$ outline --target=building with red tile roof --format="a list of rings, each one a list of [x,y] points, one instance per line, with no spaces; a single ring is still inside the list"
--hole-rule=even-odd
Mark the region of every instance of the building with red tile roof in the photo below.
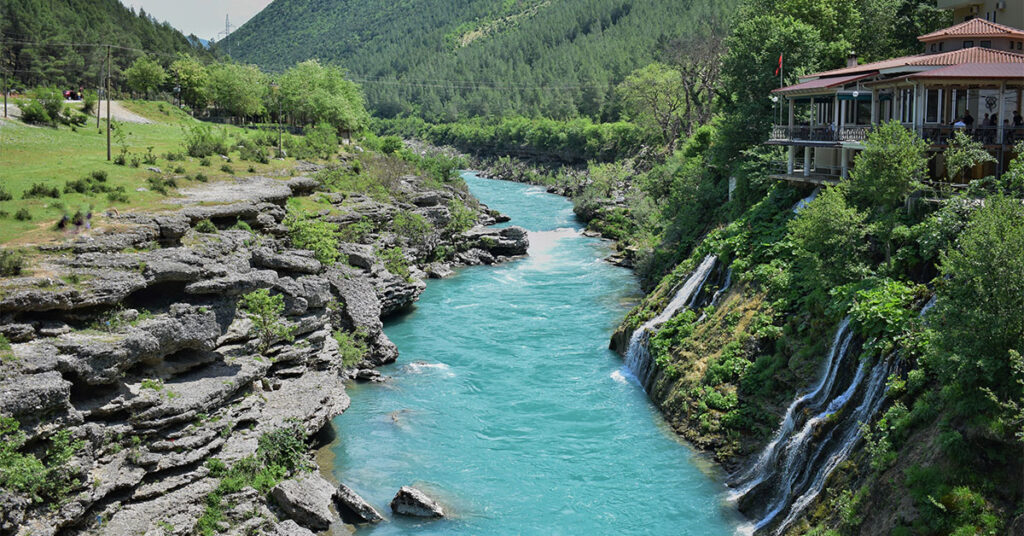
[[[788,123],[774,127],[768,144],[788,147],[786,171],[780,178],[813,182],[834,182],[848,176],[855,157],[873,125],[896,120],[930,141],[933,152],[932,175],[937,180],[945,175],[944,150],[950,137],[957,128],[964,129],[987,146],[998,160],[996,164],[974,170],[971,178],[1000,174],[1013,156],[1016,141],[1024,139],[1024,93],[1024,30],[983,19],[971,19],[956,25],[918,37],[926,49],[923,53],[864,64],[851,57],[846,67],[799,77],[799,82],[773,91],[773,99],[788,109]]]

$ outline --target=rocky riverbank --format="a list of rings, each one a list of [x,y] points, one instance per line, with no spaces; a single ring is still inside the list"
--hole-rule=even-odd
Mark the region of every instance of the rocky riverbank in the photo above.
[[[381,319],[413,304],[425,287],[424,278],[446,276],[454,266],[498,262],[527,253],[527,235],[521,228],[486,229],[499,218],[470,199],[464,189],[411,175],[399,178],[388,201],[357,193],[332,194],[313,176],[279,179],[252,177],[183,192],[188,206],[179,210],[148,214],[109,215],[102,231],[38,249],[25,275],[0,280],[0,332],[13,343],[9,355],[0,361],[0,415],[19,421],[26,450],[37,452],[40,460],[60,430],[67,430],[78,447],[66,465],[68,489],[47,501],[8,491],[0,492],[0,534],[69,534],[92,530],[105,534],[191,534],[209,513],[211,492],[219,491],[224,468],[255,456],[268,435],[283,429],[298,429],[308,441],[349,406],[344,383],[351,379],[379,379],[373,368],[396,360],[398,351],[383,332]],[[248,486],[217,499],[228,505],[212,525],[224,534],[303,534],[322,526],[288,504],[289,490],[306,482],[313,489],[324,482],[310,477],[267,496]],[[339,246],[343,261],[327,266],[311,252],[293,247],[285,223],[288,199],[311,195],[328,197],[321,217],[344,228],[358,222],[373,221],[373,232]],[[261,337],[251,314],[239,308],[240,297],[263,288],[284,299],[280,320],[289,336]],[[406,243],[387,226],[398,212],[416,214],[431,223],[430,248]],[[477,227],[465,232],[442,233],[452,217],[450,203],[454,198],[472,208]],[[407,275],[393,274],[379,252],[398,243],[410,268]],[[347,365],[343,355],[353,343],[363,354]],[[450,253],[436,260],[439,245]]]

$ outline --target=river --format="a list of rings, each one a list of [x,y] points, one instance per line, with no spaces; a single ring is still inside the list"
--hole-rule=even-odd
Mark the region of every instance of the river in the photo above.
[[[570,202],[528,185],[483,179],[467,172],[464,176],[474,195],[530,231],[530,257],[501,266],[465,268],[452,279],[431,282],[413,311],[387,323],[384,330],[401,351],[399,362],[380,371],[394,378],[384,385],[356,385],[350,388],[351,408],[333,421],[337,438],[330,448],[334,477],[357,491],[392,521],[357,531],[361,535],[713,535],[734,533],[738,517],[725,501],[726,488],[708,463],[677,439],[607,345],[611,333],[640,293],[632,272],[601,261],[609,252],[607,242],[582,236]],[[393,517],[387,505],[400,486],[412,484],[441,500],[453,518],[428,522]]]

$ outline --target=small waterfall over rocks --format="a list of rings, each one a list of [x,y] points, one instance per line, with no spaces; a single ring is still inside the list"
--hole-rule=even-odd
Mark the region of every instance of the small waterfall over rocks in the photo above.
[[[635,330],[631,336],[625,356],[626,365],[647,392],[655,376],[656,368],[649,351],[649,339],[661,326],[672,318],[677,312],[686,307],[693,307],[704,285],[709,277],[717,262],[717,257],[709,254],[702,262],[678,291],[662,312]]]
[[[835,335],[820,379],[811,391],[796,398],[787,410],[781,426],[772,442],[767,445],[753,465],[734,479],[735,491],[732,497],[757,506],[750,511],[758,518],[753,532],[771,529],[772,534],[781,535],[821,493],[829,476],[849,456],[861,437],[861,424],[871,422],[885,401],[887,379],[895,372],[899,359],[898,355],[880,359],[874,365],[860,362],[854,349],[853,334],[849,327],[850,319],[846,318],[840,324]],[[934,298],[925,305],[920,314],[924,316],[936,302]]]

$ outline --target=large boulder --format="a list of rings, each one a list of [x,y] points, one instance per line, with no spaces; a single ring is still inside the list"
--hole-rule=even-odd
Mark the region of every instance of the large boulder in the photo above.
[[[277,524],[274,528],[274,532],[271,532],[272,536],[315,536],[315,534],[309,530],[299,525],[292,520],[287,520]]]
[[[339,511],[344,518],[347,513],[358,523],[377,523],[384,520],[383,516],[371,505],[350,488],[340,483],[334,498]]]
[[[421,491],[411,486],[403,486],[396,495],[389,505],[395,514],[417,517],[432,518],[440,518],[445,516],[444,511],[440,505]]]
[[[333,518],[330,508],[336,489],[329,483],[317,474],[310,473],[282,482],[272,490],[271,495],[280,508],[291,518],[305,527],[315,531],[323,531],[329,528]]]

